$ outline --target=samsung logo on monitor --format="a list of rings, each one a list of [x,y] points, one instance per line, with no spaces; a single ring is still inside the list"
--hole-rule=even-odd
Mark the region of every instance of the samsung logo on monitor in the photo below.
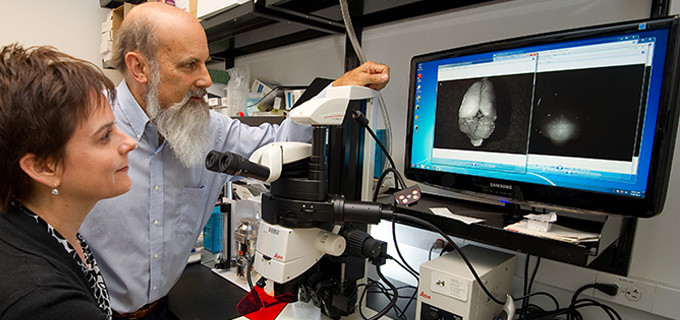
[[[492,183],[494,182],[490,183],[490,187],[493,188],[497,188],[501,189],[512,190],[513,189],[512,185],[503,184],[497,183]]]

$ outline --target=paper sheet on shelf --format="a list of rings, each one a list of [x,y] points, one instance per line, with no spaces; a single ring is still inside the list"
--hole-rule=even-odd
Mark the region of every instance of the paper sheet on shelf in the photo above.
[[[558,225],[553,225],[549,232],[542,232],[529,229],[527,225],[529,221],[525,220],[503,227],[507,230],[530,235],[562,241],[575,243],[595,241],[599,240],[599,234],[596,233],[584,232],[568,228]]]
[[[464,216],[455,214],[451,212],[448,208],[444,207],[435,207],[429,209],[436,215],[460,221],[467,224],[472,224],[482,222],[486,220],[482,219],[481,219]]]

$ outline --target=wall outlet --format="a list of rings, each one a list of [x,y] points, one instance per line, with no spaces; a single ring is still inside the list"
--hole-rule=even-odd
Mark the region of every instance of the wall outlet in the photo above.
[[[596,279],[596,283],[609,283],[618,285],[618,293],[614,296],[610,296],[598,290],[588,291],[593,292],[593,297],[601,300],[608,301],[640,310],[651,312],[655,297],[657,284],[602,272],[598,272]]]
[[[642,292],[637,288],[638,287],[634,285],[629,287],[625,288],[624,296],[629,300],[633,302],[641,301],[642,297]]]

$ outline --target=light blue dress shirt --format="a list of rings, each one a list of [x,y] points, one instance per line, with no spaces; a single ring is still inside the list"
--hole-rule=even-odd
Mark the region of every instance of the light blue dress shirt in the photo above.
[[[203,164],[190,168],[183,167],[167,143],[158,144],[159,133],[132,95],[124,80],[117,88],[117,99],[113,106],[117,127],[138,141],[138,148],[129,153],[129,175],[132,181],[131,190],[120,196],[100,201],[85,219],[80,231],[94,253],[109,291],[112,309],[122,313],[131,312],[166,295],[177,281],[182,273],[193,245],[208,219],[223,186],[232,176],[208,171]],[[212,149],[236,153],[246,158],[261,145],[276,141],[300,141],[309,142],[311,138],[311,128],[286,120],[280,126],[265,124],[258,127],[250,127],[217,112],[210,111],[210,120],[207,130]]]

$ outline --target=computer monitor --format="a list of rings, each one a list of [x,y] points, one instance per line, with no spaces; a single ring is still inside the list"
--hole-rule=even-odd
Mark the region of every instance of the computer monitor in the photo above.
[[[437,187],[454,190],[504,203],[582,212],[598,212],[638,217],[652,217],[662,210],[665,200],[678,122],[678,18],[668,18],[629,22],[542,34],[458,48],[415,56],[411,62],[405,168],[406,178]]]

